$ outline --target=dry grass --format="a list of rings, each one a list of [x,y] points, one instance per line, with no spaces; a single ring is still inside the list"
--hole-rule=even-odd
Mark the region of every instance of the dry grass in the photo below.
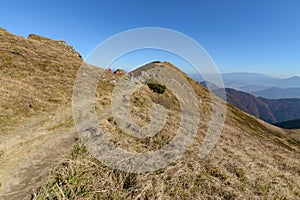
[[[45,38],[33,35],[28,39],[13,35],[1,29],[0,34],[1,41],[0,46],[0,92],[1,96],[0,101],[0,132],[3,133],[12,128],[17,124],[22,124],[22,119],[49,112],[62,105],[66,105],[71,102],[72,94],[72,87],[76,73],[80,66],[82,61],[78,54],[63,42],[50,40]]]
[[[300,175],[299,143],[291,142],[292,136],[281,129],[274,127],[255,118],[229,105],[223,132],[217,145],[206,159],[199,159],[198,153],[209,124],[211,99],[208,91],[192,80],[189,80],[195,91],[203,101],[198,107],[204,115],[199,128],[197,137],[192,145],[181,158],[164,169],[149,173],[135,174],[122,172],[108,168],[90,155],[79,140],[73,145],[73,153],[62,163],[56,166],[48,181],[36,194],[36,199],[161,199],[298,199],[300,195]],[[167,144],[174,136],[180,119],[179,106],[170,90],[162,94],[157,94],[145,86],[136,91],[131,98],[131,114],[137,124],[144,125],[149,122],[148,112],[152,101],[162,105],[167,109],[169,118],[164,128],[159,134],[149,140],[137,139],[127,135],[119,129],[112,116],[108,115],[98,124],[107,130],[107,134],[116,145],[128,151],[141,152],[158,149]],[[105,98],[99,94],[98,99]],[[216,102],[221,105],[221,99]],[[97,113],[101,113],[100,106]]]
[[[183,156],[164,169],[149,173],[139,174],[126,173],[111,169],[103,165],[88,153],[80,141],[74,143],[71,154],[55,166],[45,183],[33,194],[33,199],[300,199],[300,158],[299,131],[290,132],[272,126],[242,112],[227,104],[227,115],[222,135],[212,152],[203,160],[197,156],[209,124],[211,114],[211,99],[209,91],[186,76],[201,101],[198,105],[202,115],[198,133],[193,143]],[[82,61],[78,54],[69,47],[58,41],[53,41],[33,35],[28,39],[12,35],[1,29],[0,34],[1,39],[0,46],[0,95],[0,138],[9,138],[12,134],[25,133],[20,138],[22,145],[15,141],[4,150],[0,148],[0,159],[4,160],[9,157],[9,152],[13,152],[12,156],[18,157],[18,152],[33,150],[30,143],[38,143],[38,141],[33,139],[43,132],[50,133],[63,133],[74,127],[70,116],[72,89],[76,74]],[[166,108],[168,115],[166,126],[154,137],[149,140],[137,139],[124,134],[118,127],[110,113],[102,114],[103,110],[110,106],[111,92],[115,86],[111,81],[119,79],[108,73],[103,73],[95,95],[96,101],[96,113],[102,117],[99,124],[107,129],[108,136],[116,145],[129,151],[143,152],[160,148],[173,138],[178,127],[178,121],[180,117],[178,102],[168,87],[164,94],[153,93],[146,85],[135,92],[131,98],[130,111],[136,123],[142,125],[149,122],[148,111],[152,102],[160,104]],[[171,63],[153,63],[160,65],[164,65],[177,69]],[[38,148],[45,140],[39,141]],[[219,99],[218,104],[223,104]],[[18,130],[22,130],[26,126],[23,132]]]
[[[47,168],[51,162],[55,161],[55,155],[57,158],[61,155],[54,154],[51,159],[50,152],[40,152],[47,144],[47,141],[66,135],[71,135],[67,132],[72,131],[73,123],[71,109],[71,102],[73,85],[76,74],[82,62],[80,56],[72,48],[61,41],[55,41],[33,35],[28,38],[21,37],[11,34],[0,28],[0,150],[1,154],[0,159],[0,199],[4,198],[1,192],[6,192],[9,187],[10,183],[17,184],[16,178],[23,178],[19,181],[25,181],[27,187],[31,187],[37,183],[35,176],[39,176],[41,171]],[[44,153],[48,153],[48,157],[38,160],[31,158],[36,152]],[[20,168],[30,162],[30,158],[34,162],[25,170]],[[17,190],[22,187],[20,182],[11,190]],[[64,150],[67,146],[66,142],[66,147],[62,146],[57,148],[59,150]],[[19,177],[17,171],[21,173],[29,172]],[[35,168],[35,175],[31,171],[29,170]],[[6,199],[13,199],[13,197],[6,197]],[[53,140],[51,145],[55,145]]]
[[[279,148],[270,141],[262,141],[260,137],[249,140],[253,135],[242,133],[234,133],[230,135],[223,135],[218,145],[207,159],[201,161],[197,156],[197,150],[196,145],[187,151],[183,158],[177,161],[166,168],[152,173],[140,174],[134,174],[117,171],[104,166],[95,159],[88,153],[80,142],[74,143],[72,155],[62,163],[55,168],[46,185],[39,190],[36,199],[44,199],[47,197],[50,199],[98,199],[296,199],[300,196],[299,179],[299,164],[298,153]],[[256,147],[257,143],[261,146]]]

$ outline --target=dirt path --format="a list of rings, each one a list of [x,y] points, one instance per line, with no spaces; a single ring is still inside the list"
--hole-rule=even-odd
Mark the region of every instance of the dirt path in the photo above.
[[[64,127],[66,121],[72,120],[72,113],[70,108],[61,108],[51,113],[30,120],[30,123],[26,122],[24,127],[15,129],[6,134],[0,134],[0,150],[5,153],[0,158],[0,200],[11,200],[30,199],[33,191],[39,186],[55,164],[65,155],[69,152],[77,134],[74,127],[68,126]]]

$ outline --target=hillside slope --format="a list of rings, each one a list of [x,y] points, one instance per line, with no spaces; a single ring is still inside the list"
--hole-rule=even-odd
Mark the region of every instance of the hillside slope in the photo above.
[[[5,29],[0,29],[0,36],[1,40],[0,47],[0,64],[1,68],[0,75],[0,87],[1,93],[0,106],[0,132],[4,132],[6,128],[10,128],[24,118],[41,113],[53,110],[59,105],[66,104],[71,101],[71,97],[72,87],[76,73],[82,62],[81,56],[70,46],[63,41],[56,41],[32,34],[30,34],[28,39],[8,33]]]
[[[296,119],[300,117],[300,99],[295,98],[287,99],[267,99],[254,96],[248,93],[229,88],[225,88],[227,102],[243,111],[263,120],[267,122],[272,123],[286,121]],[[212,91],[217,94],[220,89],[216,89]]]
[[[0,29],[0,199],[21,199],[25,196],[28,196],[38,186],[48,173],[53,164],[65,153],[69,151],[72,144],[76,136],[73,126],[71,107],[72,92],[74,80],[77,72],[82,62],[81,56],[70,46],[63,41],[56,41],[32,34],[27,38],[14,35],[1,28]]]
[[[123,172],[109,168],[98,161],[90,154],[79,140],[74,143],[71,153],[57,163],[58,159],[67,152],[76,135],[72,118],[71,106],[72,90],[77,72],[82,62],[78,53],[64,43],[37,36],[26,38],[13,35],[1,29],[0,33],[1,67],[1,112],[0,157],[0,199],[158,199],[298,199],[300,195],[300,154],[299,132],[282,130],[255,118],[225,103],[182,72],[170,63],[151,63],[139,69],[143,70],[157,66],[178,71],[188,81],[199,99],[198,106],[201,116],[199,127],[193,143],[181,157],[165,168],[152,172],[136,174]],[[96,123],[106,130],[112,142],[119,147],[134,152],[156,151],[170,142],[175,135],[181,118],[180,100],[190,101],[176,95],[167,87],[163,94],[155,93],[145,84],[135,91],[130,99],[129,109],[135,123],[143,126],[150,122],[149,110],[153,102],[164,107],[168,116],[164,127],[158,134],[150,138],[140,139],[125,134],[118,126],[118,122],[110,112],[105,112],[111,105],[112,92],[121,78],[133,85],[140,80],[137,70],[136,81],[130,82],[128,75],[116,76],[89,65],[90,72],[84,75],[90,80],[95,72],[101,76],[95,95],[96,103],[95,108],[100,120]],[[209,127],[211,115],[226,119],[221,136],[215,147],[205,159],[199,159],[199,150]],[[217,108],[225,104],[227,108],[227,115],[222,115]],[[49,169],[56,163],[47,180],[44,179]],[[211,104],[213,98],[216,105]]]
[[[286,99],[265,99],[259,98],[261,99],[267,104],[272,111],[277,121],[278,122],[279,122],[296,119],[300,118],[300,99],[296,98]]]
[[[250,94],[240,91],[235,90],[230,88],[225,88],[226,94],[226,98],[227,102],[236,107],[244,111],[245,112],[250,114],[256,117],[264,120],[268,122],[273,122],[277,121],[277,120],[272,111],[269,107],[268,104],[263,101],[263,99],[256,98],[256,97]],[[214,93],[218,94],[218,90],[215,90]]]
[[[217,107],[223,105],[223,101],[214,96],[210,96],[209,91],[187,76],[170,63],[160,63],[156,62],[142,66],[135,71],[137,82],[142,75],[142,71],[156,67],[175,69],[187,79],[200,99],[198,107],[203,116],[195,140],[182,157],[165,168],[152,172],[136,174],[111,169],[98,161],[88,153],[82,143],[78,142],[74,144],[72,155],[55,168],[47,183],[36,193],[36,199],[42,199],[48,196],[52,198],[89,199],[216,199],[257,199],[261,198],[268,199],[278,198],[297,199],[300,194],[299,182],[300,178],[299,157],[300,149],[298,137],[296,132],[286,132],[251,116],[227,104],[227,114],[222,135],[212,152],[204,159],[200,159],[198,155],[210,122],[210,115],[219,115],[219,111],[211,108],[212,97],[216,99]],[[148,110],[153,102],[161,105],[166,108],[169,117],[163,129],[156,135],[149,139],[139,139],[131,137],[118,128],[118,121],[109,113],[102,117],[98,123],[107,133],[114,144],[123,149],[133,152],[144,152],[158,150],[170,142],[178,128],[180,118],[179,105],[173,93],[167,89],[164,94],[157,94],[144,85],[132,94],[130,107],[131,114],[135,122],[141,125],[149,124]],[[104,91],[112,90],[115,86],[108,85],[107,74],[104,81],[100,81],[101,86]],[[110,107],[110,103],[106,102],[104,106],[98,107],[99,114],[105,111],[105,107]],[[111,94],[96,94],[97,98],[111,98]],[[129,77],[124,76],[129,82]]]

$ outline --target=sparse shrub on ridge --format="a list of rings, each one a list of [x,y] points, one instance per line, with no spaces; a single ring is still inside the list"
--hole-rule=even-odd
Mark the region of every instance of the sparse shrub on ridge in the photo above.
[[[150,81],[146,83],[149,88],[153,91],[159,94],[163,94],[165,92],[166,88],[166,86],[153,81]]]

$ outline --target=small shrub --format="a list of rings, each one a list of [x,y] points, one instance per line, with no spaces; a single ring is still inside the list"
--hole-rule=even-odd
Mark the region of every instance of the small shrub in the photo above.
[[[148,87],[153,91],[159,94],[163,94],[165,92],[166,88],[166,86],[164,85],[162,85],[158,83],[147,83]]]

